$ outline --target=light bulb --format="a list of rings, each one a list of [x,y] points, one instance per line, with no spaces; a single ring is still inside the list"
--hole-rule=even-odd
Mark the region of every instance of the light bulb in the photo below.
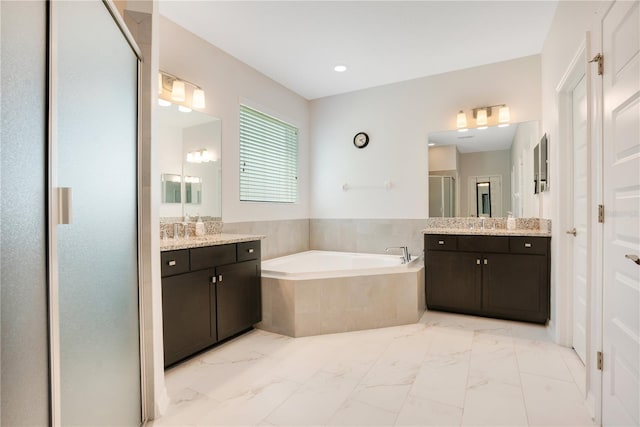
[[[478,129],[485,128],[487,127],[488,120],[487,119],[487,110],[485,109],[481,109],[477,111],[476,122]]]
[[[192,99],[192,104],[193,108],[196,108],[201,109],[205,108],[205,94],[203,90],[201,89],[194,89]]]
[[[172,87],[172,91],[171,98],[175,101],[177,101],[181,102],[185,101],[185,83],[181,81],[177,80],[176,79],[173,83]]]
[[[460,130],[467,128],[467,124],[466,115],[461,109],[457,115],[457,128]]]
[[[160,98],[158,100],[158,105],[164,107],[170,106],[172,105],[171,102]]]
[[[190,108],[182,105],[178,105],[178,109],[180,112],[187,113],[191,112],[193,110]]]
[[[498,120],[500,124],[505,124],[509,122],[510,120],[510,114],[509,107],[505,105],[505,106],[500,107],[499,110]]]

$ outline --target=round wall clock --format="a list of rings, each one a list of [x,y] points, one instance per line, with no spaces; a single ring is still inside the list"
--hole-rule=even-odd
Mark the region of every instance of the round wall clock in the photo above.
[[[369,137],[367,133],[363,132],[359,132],[354,136],[353,141],[354,145],[358,148],[361,149],[367,146],[369,142]]]

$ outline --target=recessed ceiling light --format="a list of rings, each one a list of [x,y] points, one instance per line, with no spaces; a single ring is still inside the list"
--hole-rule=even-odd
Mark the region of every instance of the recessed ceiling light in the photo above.
[[[335,71],[340,73],[346,71],[347,69],[348,68],[344,65],[338,65],[334,67],[334,69]]]

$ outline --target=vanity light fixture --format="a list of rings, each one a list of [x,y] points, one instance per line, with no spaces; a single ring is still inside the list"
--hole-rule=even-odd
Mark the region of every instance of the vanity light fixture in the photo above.
[[[183,105],[178,105],[178,111],[185,113],[188,113],[192,111],[192,109]]]
[[[178,80],[174,80],[172,86],[171,96],[172,100],[180,102],[182,102],[186,100],[185,86],[184,82]]]
[[[485,109],[478,109],[476,115],[476,121],[477,129],[482,130],[487,128],[488,126],[488,121],[487,110]]]
[[[203,90],[201,89],[194,89],[192,97],[192,104],[194,108],[202,109],[205,108],[205,95]]]
[[[457,121],[456,119],[457,127],[457,128],[459,132],[464,132],[468,131],[467,124],[466,113],[464,113],[461,109],[457,115]]]
[[[206,163],[211,162],[216,160],[213,153],[205,149],[193,151],[187,153],[186,160],[189,163]]]
[[[498,126],[501,127],[509,126],[510,118],[510,112],[509,107],[505,104],[499,104],[497,105],[478,107],[472,109],[473,117],[476,121],[476,126],[478,130],[486,129],[489,125],[489,118],[492,114],[494,108],[498,108]],[[456,128],[461,132],[468,130],[467,125],[466,114],[462,109],[457,113],[456,122]]]
[[[510,116],[509,106],[504,105],[499,108],[498,118],[499,126],[500,127],[504,127],[509,126]]]
[[[201,109],[205,108],[205,94],[203,89],[199,86],[188,81],[171,74],[164,71],[160,71],[158,89],[159,105],[163,106],[167,106],[174,102],[179,104],[179,110],[183,112],[190,112],[193,108],[197,109]]]

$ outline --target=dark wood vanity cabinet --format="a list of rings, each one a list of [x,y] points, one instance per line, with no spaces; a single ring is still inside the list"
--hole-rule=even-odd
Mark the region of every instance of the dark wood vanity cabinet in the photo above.
[[[261,294],[260,241],[246,242],[162,252],[161,256],[162,268],[162,288],[164,355],[165,367],[170,365],[218,342],[250,328],[261,320]]]
[[[429,309],[457,312],[492,317],[541,323],[545,323],[549,318],[550,290],[550,238],[544,237],[461,235],[425,235],[425,263],[426,269],[425,280],[427,305]]]

